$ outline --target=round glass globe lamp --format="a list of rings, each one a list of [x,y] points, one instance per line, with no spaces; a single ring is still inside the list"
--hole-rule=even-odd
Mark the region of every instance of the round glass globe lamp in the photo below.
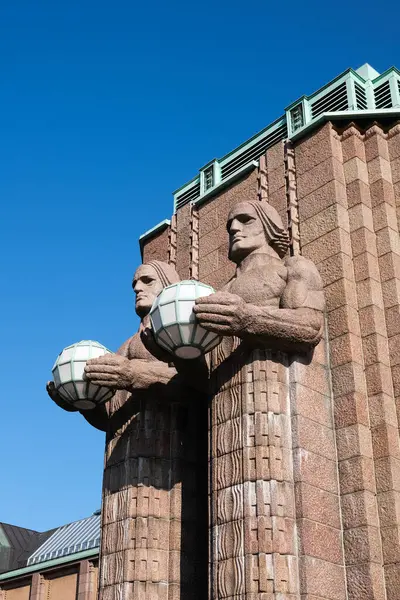
[[[220,343],[221,337],[214,333],[206,330],[198,324],[193,309],[196,299],[214,293],[214,289],[210,286],[194,280],[186,280],[164,288],[154,301],[150,314],[151,323],[156,342],[164,349],[180,358],[187,359],[194,359],[208,352]]]
[[[52,369],[54,383],[57,390],[61,397],[76,408],[85,410],[95,408],[95,406],[105,403],[114,395],[114,391],[106,387],[94,385],[84,378],[84,370],[87,360],[99,357],[111,352],[104,346],[96,341],[84,340],[67,347],[60,353]]]

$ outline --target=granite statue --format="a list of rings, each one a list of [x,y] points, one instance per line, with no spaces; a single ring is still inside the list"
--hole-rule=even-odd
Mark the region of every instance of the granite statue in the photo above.
[[[291,382],[296,361],[311,362],[313,348],[322,338],[324,319],[324,299],[321,279],[314,264],[301,256],[286,256],[289,248],[289,236],[274,208],[263,200],[236,204],[228,216],[229,257],[236,265],[236,274],[221,291],[196,301],[195,311],[197,319],[204,328],[224,336],[221,344],[212,353],[209,361],[210,379],[209,432],[209,496],[210,588],[209,599],[253,598],[297,598],[299,593],[298,572],[298,550],[294,493],[293,442],[290,414]]]
[[[196,594],[204,596],[203,581],[206,576],[206,485],[200,482],[208,475],[199,468],[199,446],[204,445],[202,453],[206,456],[206,403],[184,370],[180,373],[172,363],[161,362],[148,351],[142,341],[142,334],[149,321],[148,315],[154,300],[163,287],[179,281],[179,276],[171,265],[155,260],[139,266],[134,276],[132,286],[136,296],[135,310],[141,320],[139,331],[125,342],[116,353],[87,361],[85,375],[91,382],[117,390],[110,402],[94,409],[81,412],[90,424],[106,432],[106,454],[103,487],[101,562],[101,578],[99,584],[99,598],[162,597],[167,585],[172,596],[178,598],[185,589],[199,578]],[[50,382],[47,387],[49,394],[58,405],[69,411],[74,410],[59,397],[53,386]],[[199,486],[204,489],[203,495],[199,490]]]

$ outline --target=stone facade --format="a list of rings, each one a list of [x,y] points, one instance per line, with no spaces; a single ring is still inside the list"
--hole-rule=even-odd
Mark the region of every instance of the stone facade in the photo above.
[[[98,561],[97,556],[93,559],[77,561],[72,558],[68,563],[50,567],[45,564],[35,566],[35,570],[31,572],[27,569],[21,569],[21,573],[14,571],[4,576],[0,582],[0,600],[96,600],[98,588]]]
[[[245,200],[266,200],[278,211],[291,233],[291,254],[312,259],[322,277],[326,302],[325,335],[311,359],[300,355],[275,356],[258,350],[246,364],[237,369],[229,384],[210,403],[209,465],[210,599],[287,600],[396,600],[400,597],[400,449],[398,428],[400,415],[400,254],[399,225],[400,187],[400,127],[358,123],[339,128],[330,122],[293,144],[279,142],[260,157],[260,166],[229,188],[194,207],[188,204],[176,211],[176,267],[182,279],[194,276],[220,290],[236,272],[227,257],[226,218],[232,206]],[[162,240],[151,239],[151,257],[164,260],[169,251],[165,232]]]

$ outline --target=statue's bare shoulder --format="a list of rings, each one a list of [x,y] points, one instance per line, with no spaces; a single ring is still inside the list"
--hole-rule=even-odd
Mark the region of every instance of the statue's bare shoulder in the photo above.
[[[320,311],[324,311],[324,302],[323,285],[321,277],[314,263],[310,260],[302,256],[292,256],[285,259],[285,265],[287,269],[287,283],[283,294],[281,298],[281,307],[294,309],[299,308],[306,308]]]

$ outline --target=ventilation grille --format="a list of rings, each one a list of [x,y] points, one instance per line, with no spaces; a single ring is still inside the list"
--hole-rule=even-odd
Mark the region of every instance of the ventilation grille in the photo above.
[[[390,86],[390,82],[388,80],[376,88],[374,92],[375,96],[375,107],[379,109],[380,108],[391,108],[392,106]]]
[[[364,110],[368,108],[367,102],[366,93],[364,89],[361,85],[356,82],[354,82],[356,100],[357,108],[358,109]]]
[[[221,167],[221,180],[224,180],[250,162],[257,159],[269,148],[281,140],[286,139],[287,135],[287,127],[286,122],[280,126],[268,135],[256,142],[251,146]]]
[[[299,104],[290,111],[291,125],[292,131],[294,132],[301,128],[304,124],[304,116],[303,105]]]
[[[208,191],[210,189],[214,186],[214,165],[211,165],[211,166],[204,170],[204,191]]]
[[[200,196],[200,183],[198,183],[192,187],[188,190],[177,196],[176,201],[176,209],[180,208],[186,204],[195,200]]]
[[[319,115],[325,112],[343,111],[348,109],[348,103],[346,82],[344,82],[319,99],[314,102],[311,106],[312,118],[315,118]]]

